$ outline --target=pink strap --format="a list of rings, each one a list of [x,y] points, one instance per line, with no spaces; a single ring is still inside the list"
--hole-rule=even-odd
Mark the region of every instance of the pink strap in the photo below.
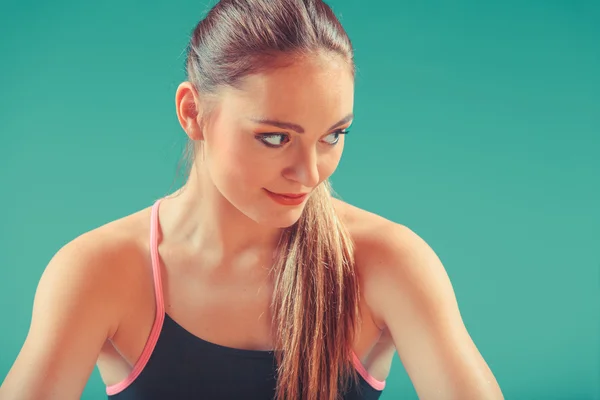
[[[161,234],[159,220],[159,206],[162,199],[158,199],[154,204],[151,211],[150,242],[151,259],[154,282],[154,287],[156,306],[156,316],[148,340],[140,357],[134,366],[128,377],[123,381],[111,386],[107,386],[106,391],[107,395],[114,395],[122,391],[130,385],[139,375],[147,363],[154,349],[163,324],[165,315],[164,300],[162,289],[161,268],[160,256],[158,250],[158,246]],[[386,383],[385,381],[379,381],[369,374],[356,354],[352,352],[353,364],[359,373],[371,386],[377,390],[383,390]]]
[[[150,243],[151,257],[154,280],[155,297],[156,303],[157,321],[160,317],[160,323],[162,326],[162,321],[164,317],[165,310],[164,305],[164,299],[162,289],[161,266],[158,248],[161,233],[159,221],[159,206],[162,199],[158,199],[154,204],[152,209],[150,233]]]
[[[368,373],[368,372],[354,351],[352,353],[353,363],[355,367],[358,372],[365,380],[368,383],[375,389],[381,391],[385,388],[386,384],[385,380],[382,381],[378,380]]]
[[[160,265],[160,258],[158,248],[160,229],[158,218],[158,211],[161,198],[154,203],[151,212],[150,243],[151,258],[154,282],[154,287],[156,306],[156,311],[155,320],[148,339],[142,353],[127,378],[120,382],[106,387],[106,391],[107,395],[114,395],[126,389],[140,374],[146,365],[154,349],[162,328],[165,316]]]

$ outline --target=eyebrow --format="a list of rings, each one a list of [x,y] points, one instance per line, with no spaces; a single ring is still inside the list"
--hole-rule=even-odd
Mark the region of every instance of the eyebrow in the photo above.
[[[294,123],[281,121],[273,119],[257,118],[250,118],[251,121],[261,124],[270,125],[284,129],[288,129],[296,131],[298,133],[304,133],[305,131],[303,127],[299,125]],[[350,121],[354,119],[354,114],[350,113],[339,121],[332,125],[328,130],[331,130],[337,127]]]

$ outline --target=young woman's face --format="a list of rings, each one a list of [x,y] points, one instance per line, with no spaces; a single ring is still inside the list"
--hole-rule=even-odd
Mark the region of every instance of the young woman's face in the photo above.
[[[257,222],[275,227],[286,227],[295,223],[299,218],[308,198],[316,187],[333,173],[339,163],[344,145],[344,133],[352,122],[354,82],[349,65],[336,56],[321,56],[298,61],[292,65],[263,74],[250,76],[245,79],[242,90],[226,89],[213,115],[210,124],[204,134],[204,161],[215,186],[228,201],[243,213]],[[306,194],[303,198],[297,199],[277,196],[277,194],[299,195]]]

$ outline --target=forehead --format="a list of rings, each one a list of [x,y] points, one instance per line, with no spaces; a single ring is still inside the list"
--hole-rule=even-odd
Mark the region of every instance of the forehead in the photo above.
[[[225,108],[237,113],[239,117],[256,116],[280,118],[300,123],[308,120],[321,121],[331,124],[351,112],[353,108],[354,84],[351,67],[345,60],[338,56],[321,55],[296,60],[291,64],[262,73],[249,76],[244,79],[239,89],[232,89],[225,91],[223,100]]]

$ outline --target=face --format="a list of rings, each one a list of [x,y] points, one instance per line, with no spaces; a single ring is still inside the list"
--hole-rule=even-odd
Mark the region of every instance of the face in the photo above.
[[[250,76],[245,79],[241,89],[228,88],[221,95],[218,105],[204,134],[204,165],[214,185],[223,197],[244,214],[259,223],[275,227],[288,227],[299,219],[307,201],[317,187],[335,171],[342,154],[345,136],[352,121],[354,83],[350,68],[343,59],[333,56],[316,56],[263,74]]]

